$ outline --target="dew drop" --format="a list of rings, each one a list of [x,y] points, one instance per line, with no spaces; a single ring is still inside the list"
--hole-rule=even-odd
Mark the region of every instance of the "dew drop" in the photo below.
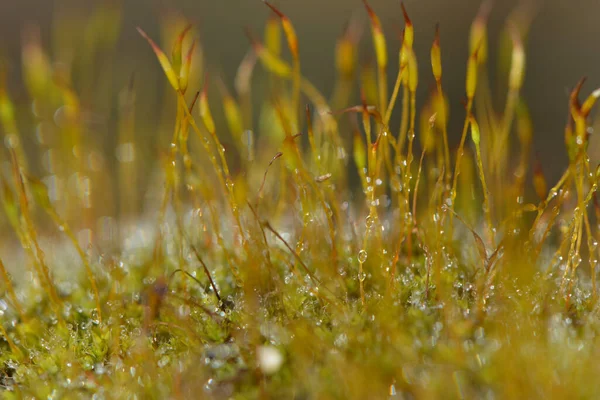
[[[367,252],[363,249],[359,251],[358,256],[358,260],[360,263],[364,263],[367,259]]]

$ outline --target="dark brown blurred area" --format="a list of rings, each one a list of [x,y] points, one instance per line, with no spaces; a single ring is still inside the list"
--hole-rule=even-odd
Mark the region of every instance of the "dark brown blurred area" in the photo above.
[[[527,67],[523,95],[530,106],[535,130],[535,150],[541,157],[545,171],[551,180],[556,178],[567,162],[563,144],[563,130],[567,115],[568,92],[581,77],[588,76],[583,95],[600,86],[600,0],[548,0],[539,2],[527,42]],[[209,68],[221,71],[229,82],[249,46],[243,29],[246,25],[259,33],[269,12],[260,0],[178,0],[161,2],[149,0],[123,0],[123,14],[117,56],[110,61],[114,70],[112,90],[115,94],[126,85],[132,73],[137,72],[138,97],[155,93],[151,88],[165,84],[158,65],[148,47],[135,30],[140,25],[152,36],[158,36],[160,22],[166,10],[178,11],[198,24]],[[424,98],[427,88],[433,81],[429,64],[429,51],[436,22],[440,24],[445,87],[451,103],[451,133],[455,143],[464,117],[460,100],[464,97],[464,80],[469,28],[480,4],[480,0],[406,0],[405,4],[415,26],[415,47],[420,66],[421,85],[420,100]],[[366,26],[367,21],[362,2],[358,0],[280,0],[275,3],[292,19],[299,37],[303,73],[327,94],[332,90],[334,73],[334,46],[346,22],[354,15],[359,16]],[[40,25],[43,42],[50,47],[57,13],[83,14],[97,5],[98,1],[23,0],[1,0],[0,5],[0,54],[8,60],[12,86],[18,91],[21,34],[27,24]],[[398,0],[371,0],[371,5],[380,17],[385,28],[390,49],[395,52],[399,45],[398,33],[403,25],[400,4]],[[492,67],[499,32],[507,16],[519,2],[514,0],[497,1],[494,5],[490,19],[490,48]],[[152,107],[159,107],[159,100],[138,111],[151,121],[157,113],[153,113]],[[363,58],[373,57],[369,38],[367,34],[362,39]],[[73,31],[67,32],[75,41],[80,33],[74,23]],[[395,56],[390,56],[391,77],[395,76]],[[101,115],[110,114],[110,110],[94,110]]]

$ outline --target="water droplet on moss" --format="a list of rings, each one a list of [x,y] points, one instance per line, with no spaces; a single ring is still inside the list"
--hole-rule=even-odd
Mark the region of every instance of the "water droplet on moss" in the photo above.
[[[364,263],[367,259],[368,253],[363,249],[359,251],[358,256],[358,260],[360,263]]]

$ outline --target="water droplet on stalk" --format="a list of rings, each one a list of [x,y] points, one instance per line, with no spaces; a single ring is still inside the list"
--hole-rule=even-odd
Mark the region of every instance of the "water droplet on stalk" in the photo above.
[[[367,252],[363,249],[359,251],[358,256],[358,260],[360,263],[364,263],[367,259]]]

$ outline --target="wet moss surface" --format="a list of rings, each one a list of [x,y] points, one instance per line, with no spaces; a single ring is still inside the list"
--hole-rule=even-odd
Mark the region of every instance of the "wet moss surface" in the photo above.
[[[165,76],[165,124],[156,128],[154,153],[144,152],[149,136],[137,127],[136,105],[150,99],[136,99],[136,78],[113,99],[115,146],[91,134],[88,108],[105,82],[94,80],[94,59],[114,46],[119,33],[119,7],[109,2],[91,13],[84,46],[72,55],[72,64],[44,47],[34,29],[24,37],[23,77],[33,108],[19,110],[6,84],[10,72],[3,67],[0,82],[0,120],[5,146],[2,152],[2,225],[3,261],[0,265],[0,383],[5,398],[294,398],[591,398],[598,392],[598,309],[596,285],[600,207],[596,197],[599,171],[590,164],[587,148],[598,90],[586,94],[582,81],[575,85],[566,108],[565,149],[570,162],[561,179],[550,187],[532,154],[534,129],[521,88],[525,78],[527,34],[532,15],[527,7],[510,15],[502,34],[498,83],[489,81],[487,23],[491,8],[485,2],[472,25],[465,83],[464,116],[449,116],[447,99],[443,87],[443,66],[460,61],[443,54],[443,28],[436,28],[429,59],[416,60],[412,20],[403,5],[404,26],[400,48],[390,51],[377,11],[364,1],[370,33],[353,20],[336,43],[335,92],[324,95],[303,76],[298,46],[309,46],[296,37],[292,21],[278,8],[266,2],[265,12],[272,13],[262,37],[248,29],[249,49],[233,82],[224,82],[203,57],[195,28],[182,18],[168,22],[160,41],[139,28],[141,46],[154,53]],[[450,143],[447,130],[449,118],[465,118],[460,143]],[[26,150],[23,125],[37,128],[36,149]],[[372,41],[371,62],[360,62],[359,41]],[[432,84],[428,99],[416,99],[417,86]],[[431,76],[418,77],[418,63],[431,63]],[[388,65],[396,66],[396,76],[388,77]]]

